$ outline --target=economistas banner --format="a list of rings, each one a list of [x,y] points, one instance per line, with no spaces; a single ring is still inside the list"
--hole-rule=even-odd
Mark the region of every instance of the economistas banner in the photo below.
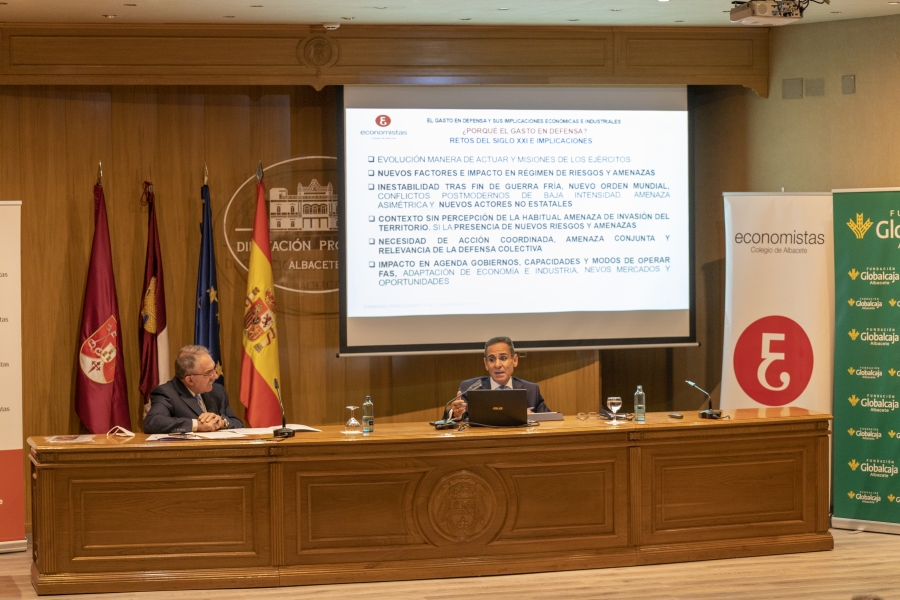
[[[0,388],[3,392],[0,402],[0,552],[24,551],[26,547],[25,528],[25,500],[23,462],[22,342],[21,293],[21,201],[0,201]]]
[[[828,413],[831,409],[833,322],[833,232],[830,193],[800,194],[741,194],[725,193],[724,197],[726,264],[726,289],[721,408],[774,411],[797,407]]]
[[[842,190],[833,192],[835,271],[834,456],[834,527],[900,533],[900,378],[900,189]]]

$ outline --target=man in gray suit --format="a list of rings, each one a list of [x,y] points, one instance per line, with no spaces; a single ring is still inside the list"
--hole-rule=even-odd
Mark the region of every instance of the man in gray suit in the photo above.
[[[528,411],[533,413],[542,412],[551,412],[545,403],[537,384],[513,377],[514,368],[518,365],[518,357],[511,339],[507,337],[493,337],[485,343],[484,364],[489,376],[469,379],[461,382],[457,396],[449,410],[450,418],[457,419],[463,418],[467,412],[466,392],[472,389],[499,390],[508,389],[525,389],[527,393],[527,401]]]
[[[164,433],[206,432],[243,427],[243,423],[231,410],[224,387],[215,381],[218,377],[215,364],[206,347],[193,345],[181,348],[175,362],[175,377],[170,381],[155,388],[151,393],[151,407],[144,421],[144,431],[149,434]]]

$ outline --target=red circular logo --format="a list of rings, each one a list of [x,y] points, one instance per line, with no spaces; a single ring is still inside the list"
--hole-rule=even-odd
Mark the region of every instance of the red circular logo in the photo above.
[[[386,127],[390,125],[391,121],[390,117],[386,115],[378,115],[375,120],[376,124],[381,127]]]
[[[806,388],[812,375],[814,360],[812,347],[807,335],[801,326],[785,316],[766,316],[752,323],[741,333],[734,350],[733,366],[738,383],[749,397],[765,406],[784,406],[796,399]]]

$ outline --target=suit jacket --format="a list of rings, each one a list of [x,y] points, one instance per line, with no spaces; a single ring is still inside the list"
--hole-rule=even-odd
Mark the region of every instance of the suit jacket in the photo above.
[[[541,394],[537,384],[512,377],[511,382],[512,389],[525,389],[527,392],[527,405],[528,409],[535,413],[542,412],[552,412],[546,404]],[[487,376],[469,379],[461,382],[459,389],[465,398],[465,392],[473,385],[480,380],[482,386],[478,389],[491,390],[491,378]]]
[[[203,412],[196,399],[180,380],[174,378],[168,382],[157,387],[151,393],[151,407],[144,421],[144,432],[149,434],[162,433],[184,433],[192,431],[193,421]],[[216,381],[211,392],[200,394],[208,411],[227,419],[229,429],[244,427],[242,421],[234,414],[229,405],[227,394],[223,386]]]

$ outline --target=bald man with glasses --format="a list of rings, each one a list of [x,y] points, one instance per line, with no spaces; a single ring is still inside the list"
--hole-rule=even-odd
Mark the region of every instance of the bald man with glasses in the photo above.
[[[224,387],[215,381],[219,378],[214,361],[204,346],[186,346],[180,350],[175,362],[175,377],[170,381],[155,388],[151,393],[151,407],[144,421],[144,432],[150,434],[171,433],[208,432],[223,429],[243,428],[243,423],[231,410]]]

